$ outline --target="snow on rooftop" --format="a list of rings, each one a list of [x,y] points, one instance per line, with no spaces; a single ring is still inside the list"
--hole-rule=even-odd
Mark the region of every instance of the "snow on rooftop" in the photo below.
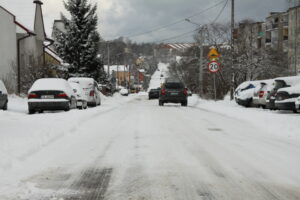
[[[48,48],[45,48],[45,52],[47,53],[61,63],[61,64],[64,63],[62,59],[53,51]]]

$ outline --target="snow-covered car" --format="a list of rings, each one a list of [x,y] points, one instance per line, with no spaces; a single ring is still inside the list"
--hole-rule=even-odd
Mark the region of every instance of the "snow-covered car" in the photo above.
[[[7,110],[8,98],[7,94],[7,90],[2,80],[0,80],[0,109],[5,110]]]
[[[100,105],[101,105],[101,93],[97,83],[93,78],[77,77],[73,77],[75,78],[71,78],[67,81],[78,83],[84,91],[88,98],[88,106],[92,106],[93,107]]]
[[[40,113],[46,110],[63,110],[68,111],[71,109],[76,108],[76,101],[75,94],[69,83],[66,80],[57,78],[45,78],[36,80],[28,92],[28,104],[29,114],[33,114],[38,111]]]
[[[267,104],[266,100],[268,95],[273,88],[274,86],[274,81],[273,79],[271,80],[264,80],[260,81],[260,83],[256,88],[254,92],[253,101],[253,105],[256,107],[261,107],[265,109]]]
[[[277,108],[275,104],[275,103],[277,92],[279,89],[294,86],[298,84],[300,84],[300,76],[293,76],[289,77],[281,77],[274,79],[274,87],[270,92],[267,97],[267,108],[268,108],[272,110],[278,109]]]
[[[298,97],[295,102],[295,104],[296,110],[300,110],[300,97]]]
[[[243,106],[248,107],[252,107],[253,105],[253,98],[256,87],[257,87],[261,84],[260,83],[259,81],[246,81],[239,85],[235,91],[234,95],[236,103]]]
[[[161,88],[153,88],[149,90],[148,95],[149,100],[154,99],[158,99],[159,97],[159,93]]]
[[[123,96],[128,96],[129,94],[129,90],[125,88],[123,88],[120,90],[120,94]]]
[[[87,109],[88,105],[87,106],[87,101],[88,97],[87,96],[81,87],[78,83],[70,82],[69,83],[72,88],[75,95],[77,103],[77,108],[80,109]]]
[[[296,102],[300,96],[300,84],[293,86],[279,89],[276,94],[275,107],[279,110],[290,110],[296,113],[298,109],[296,106]]]

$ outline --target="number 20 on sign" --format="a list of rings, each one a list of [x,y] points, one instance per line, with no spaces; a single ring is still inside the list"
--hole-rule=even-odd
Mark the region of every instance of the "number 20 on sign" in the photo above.
[[[213,61],[208,64],[208,68],[209,72],[214,73],[218,72],[220,69],[220,65],[217,61]]]

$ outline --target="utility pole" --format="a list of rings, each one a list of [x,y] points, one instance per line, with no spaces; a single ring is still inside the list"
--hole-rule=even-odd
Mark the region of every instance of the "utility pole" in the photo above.
[[[203,30],[203,26],[199,24],[194,22],[187,18],[187,19],[184,20],[190,23],[198,26],[199,28],[199,47],[200,51],[199,60],[199,91],[200,96],[204,95],[203,94],[203,62],[204,64],[203,59],[203,50],[204,52],[203,47],[204,39]]]
[[[203,34],[203,30],[201,26],[200,31],[200,36],[199,34],[200,38],[199,38],[200,43],[199,50],[200,48],[199,63],[199,92],[200,96],[203,96],[203,50],[204,52],[203,47],[204,39]]]
[[[231,32],[231,77],[230,92],[230,96],[232,101],[234,98],[234,85],[235,81],[234,68],[234,36],[235,20],[235,0],[231,0]]]
[[[110,46],[108,41],[107,43],[107,68],[108,68],[107,72],[108,70],[107,75],[109,79],[110,77]]]

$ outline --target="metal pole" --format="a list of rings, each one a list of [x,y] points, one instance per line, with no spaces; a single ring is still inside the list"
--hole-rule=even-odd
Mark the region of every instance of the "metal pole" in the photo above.
[[[203,30],[200,26],[200,47],[199,45],[200,50],[199,63],[199,91],[201,97],[203,94],[203,45],[204,41],[203,34]]]
[[[214,100],[217,101],[217,95],[216,82],[216,76],[215,72],[213,76],[214,82]]]
[[[108,67],[107,73],[108,79],[110,76],[110,49],[109,42],[107,42],[107,55],[108,53],[107,61],[107,69]]]
[[[234,85],[235,81],[234,68],[234,35],[235,17],[235,0],[231,0],[232,4],[231,13],[231,78],[230,95],[232,101],[234,98],[233,93],[234,95]]]

